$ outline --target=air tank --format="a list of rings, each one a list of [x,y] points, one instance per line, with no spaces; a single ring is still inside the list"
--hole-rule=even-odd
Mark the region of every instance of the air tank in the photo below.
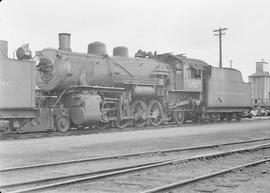
[[[94,42],[89,44],[88,47],[88,52],[86,53],[90,54],[102,56],[103,55],[107,55],[106,45],[104,43],[97,41]]]
[[[59,49],[62,50],[68,51],[71,52],[70,43],[71,38],[71,34],[67,33],[60,33],[58,34],[59,38]]]
[[[129,57],[128,54],[128,48],[123,46],[120,46],[113,48],[113,56],[124,57]]]

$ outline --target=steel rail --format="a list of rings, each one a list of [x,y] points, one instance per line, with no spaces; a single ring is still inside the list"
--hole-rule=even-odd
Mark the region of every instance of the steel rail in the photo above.
[[[128,157],[144,155],[151,154],[165,153],[181,151],[196,150],[200,149],[213,148],[224,146],[242,144],[256,142],[261,141],[265,141],[270,140],[270,138],[259,138],[261,139],[256,139],[239,141],[224,143],[207,145],[203,146],[195,146],[180,148],[175,148],[160,150],[148,151],[131,153],[129,154],[121,154],[109,156],[94,157],[90,157],[81,159],[77,159],[64,161],[55,162],[39,164],[25,165],[26,166],[9,167],[0,169],[0,172],[7,172],[16,170],[29,169],[44,167],[54,166],[68,164],[78,163],[95,161],[99,161],[109,159],[114,159]]]
[[[42,185],[34,187],[23,189],[12,191],[9,193],[20,193],[33,192],[52,188],[59,187],[86,181],[92,181],[108,177],[113,176],[130,173],[152,168],[168,165],[179,163],[196,160],[201,159],[212,158],[216,158],[222,156],[231,155],[235,153],[240,153],[254,151],[267,148],[270,148],[270,143],[266,143],[268,144],[259,145],[246,148],[242,148],[228,151],[218,152],[220,153],[205,154],[197,156],[193,156],[188,158],[174,159],[171,160],[153,164],[131,168],[130,169],[118,170],[114,172],[110,172],[98,175],[88,177],[84,177],[76,179],[73,179],[61,182],[57,182],[52,184]]]
[[[57,131],[52,131],[54,132],[48,131],[37,131],[33,132],[17,133],[4,133],[0,134],[0,140],[10,140],[34,138],[52,137],[63,136],[74,136],[91,134],[102,133],[108,133],[112,132],[107,130],[99,129],[93,132],[93,130],[88,130],[81,131],[81,133],[77,130],[71,130],[64,133]],[[132,130],[146,130],[166,128],[184,127],[191,124],[193,125],[208,124],[210,123],[202,122],[198,123],[192,122],[188,122],[190,123],[186,123],[179,125],[170,124],[160,125],[155,127],[153,126],[146,126],[145,129],[140,128],[136,127],[129,127],[125,129],[132,128],[134,129]],[[270,118],[270,117],[265,117],[264,119],[260,119],[248,120],[243,119],[243,121],[252,121],[265,120],[269,120]],[[222,122],[218,121],[210,124],[220,124],[227,123],[224,121]],[[122,132],[124,130],[110,127],[110,129],[116,129],[116,131],[118,131]],[[38,136],[31,136],[35,134]],[[25,135],[29,135],[28,137]],[[10,136],[13,135],[15,136]],[[24,135],[23,137],[21,136]]]
[[[20,182],[15,183],[5,184],[0,185],[0,188],[8,188],[12,187],[17,186],[27,185],[35,183],[42,183],[51,181],[56,180],[63,180],[63,179],[79,177],[90,175],[97,175],[99,174],[112,172],[120,170],[129,169],[137,167],[140,167],[154,164],[161,163],[165,161],[169,161],[169,158],[168,160],[151,162],[147,163],[140,164],[127,166],[115,168],[109,169],[99,170],[87,172],[80,173],[76,174],[66,175],[55,177],[49,178],[45,178],[32,181]]]
[[[165,191],[170,189],[175,188],[192,183],[202,180],[203,180],[220,175],[231,172],[231,171],[239,169],[256,165],[268,162],[270,161],[270,158],[266,158],[268,159],[259,160],[259,161],[252,162],[245,164],[233,167],[232,167],[228,169],[221,170],[217,172],[210,173],[192,178],[186,180],[180,181],[166,185],[151,189],[141,192],[142,193],[154,193],[162,191]]]

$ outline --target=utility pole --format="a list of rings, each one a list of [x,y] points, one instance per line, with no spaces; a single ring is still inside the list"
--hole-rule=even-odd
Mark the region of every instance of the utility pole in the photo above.
[[[219,67],[222,68],[222,35],[226,35],[225,34],[223,31],[227,30],[227,28],[220,28],[216,30],[213,30],[213,32],[218,32],[213,35],[215,36],[219,36]]]
[[[229,60],[230,64],[230,68],[232,68],[232,64],[233,60]]]

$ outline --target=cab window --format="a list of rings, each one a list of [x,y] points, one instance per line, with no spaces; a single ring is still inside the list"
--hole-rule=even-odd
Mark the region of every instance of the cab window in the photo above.
[[[196,69],[191,67],[190,69],[191,73],[191,78],[193,78],[197,79],[201,78],[201,70],[200,69]]]

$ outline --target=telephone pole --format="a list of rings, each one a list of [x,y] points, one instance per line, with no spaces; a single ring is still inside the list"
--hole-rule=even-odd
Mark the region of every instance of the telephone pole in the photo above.
[[[219,36],[219,67],[222,68],[222,35],[224,35],[226,34],[222,31],[229,30],[226,28],[220,28],[216,30],[213,30],[213,32],[218,32],[213,35],[215,36]]]

